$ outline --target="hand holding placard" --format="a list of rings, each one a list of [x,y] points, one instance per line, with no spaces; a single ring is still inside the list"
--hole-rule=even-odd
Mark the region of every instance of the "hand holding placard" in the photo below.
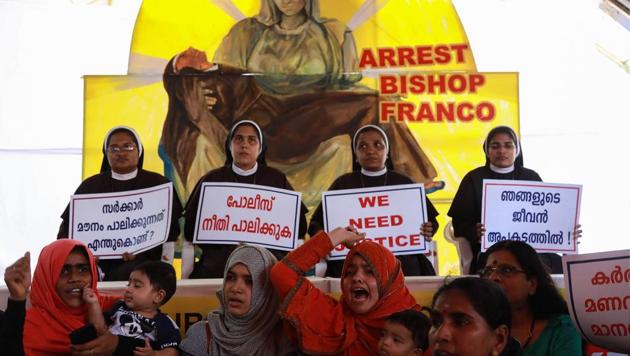
[[[433,228],[433,224],[430,222],[426,222],[421,225],[420,233],[424,236],[425,240],[429,242],[433,240],[432,239],[434,234]]]
[[[481,242],[481,240],[484,236],[486,231],[484,224],[480,223],[476,223],[475,227],[476,231],[476,234],[479,242]]]

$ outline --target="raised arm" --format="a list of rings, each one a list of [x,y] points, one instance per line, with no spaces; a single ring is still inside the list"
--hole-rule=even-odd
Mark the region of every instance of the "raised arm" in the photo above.
[[[26,252],[24,256],[20,258],[14,263],[5,269],[4,280],[9,291],[9,297],[3,322],[0,326],[0,350],[11,355],[23,355],[23,344],[22,342],[26,309],[26,301],[31,283],[30,253]]]
[[[271,273],[271,279],[273,284],[282,299],[293,289],[296,288],[299,280],[300,284],[310,284],[310,281],[304,278],[304,274],[313,266],[332,251],[334,247],[341,243],[351,246],[365,237],[365,234],[360,234],[353,228],[350,227],[346,228],[336,228],[328,234],[322,231],[298,248],[290,253],[281,261],[274,266]]]

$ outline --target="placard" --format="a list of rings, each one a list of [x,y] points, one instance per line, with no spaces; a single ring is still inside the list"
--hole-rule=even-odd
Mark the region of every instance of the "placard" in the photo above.
[[[481,251],[485,251],[496,242],[507,240],[516,240],[528,243],[539,252],[559,252],[576,255],[577,251],[574,234],[575,228],[578,224],[582,185],[574,185],[529,181],[495,180],[484,179],[482,193],[482,213],[481,220],[487,230],[482,241]]]
[[[564,275],[567,294],[567,300],[572,320],[585,339],[595,345],[617,352],[630,353],[630,250],[620,250],[608,252],[587,254],[572,256],[563,256]]]
[[[366,238],[382,244],[397,255],[424,253],[427,249],[424,237],[420,233],[422,224],[427,221],[427,212],[424,186],[420,183],[379,187],[329,191],[322,194],[322,203],[325,231],[329,231],[337,227],[345,227],[351,225],[366,234]],[[331,254],[330,259],[343,259],[349,250],[343,245],[338,245]]]
[[[299,222],[301,203],[301,193],[272,187],[237,183],[213,182],[207,182],[202,184],[193,240],[195,244],[231,244],[248,243],[279,250],[289,251],[295,247],[299,231]]]
[[[161,244],[167,240],[170,229],[173,189],[172,183],[166,183],[158,186],[136,190],[110,193],[82,194],[72,195],[70,200],[69,229],[69,238],[82,241],[91,249],[94,255],[102,259],[110,259],[121,258],[122,254],[126,252],[134,254],[145,251]]]

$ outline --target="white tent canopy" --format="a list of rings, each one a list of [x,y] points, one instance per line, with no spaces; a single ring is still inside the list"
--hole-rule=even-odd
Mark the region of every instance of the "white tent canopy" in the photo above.
[[[520,71],[520,110],[522,140],[526,151],[526,165],[537,170],[546,181],[584,184],[581,218],[584,232],[580,251],[590,252],[630,248],[630,238],[619,234],[617,226],[630,216],[630,157],[630,140],[624,130],[630,117],[627,105],[630,74],[609,58],[611,52],[624,59],[630,58],[630,33],[601,11],[597,1],[507,1],[503,0],[477,1],[454,1],[471,43],[478,69],[485,72]],[[126,74],[131,37],[140,2],[136,0],[112,1],[0,1],[0,158],[0,271],[28,249],[35,261],[41,248],[56,236],[62,212],[71,194],[81,181],[81,149],[83,134],[83,74]]]

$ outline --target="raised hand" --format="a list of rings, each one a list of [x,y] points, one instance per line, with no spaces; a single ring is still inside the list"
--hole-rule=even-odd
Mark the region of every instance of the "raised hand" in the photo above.
[[[348,248],[352,248],[356,243],[364,239],[365,239],[365,233],[359,233],[357,229],[351,226],[345,228],[339,227],[335,229],[328,233],[332,243],[335,246],[342,243]]]
[[[31,283],[30,252],[26,252],[24,256],[5,269],[4,280],[9,291],[9,298],[13,300],[26,300]]]

